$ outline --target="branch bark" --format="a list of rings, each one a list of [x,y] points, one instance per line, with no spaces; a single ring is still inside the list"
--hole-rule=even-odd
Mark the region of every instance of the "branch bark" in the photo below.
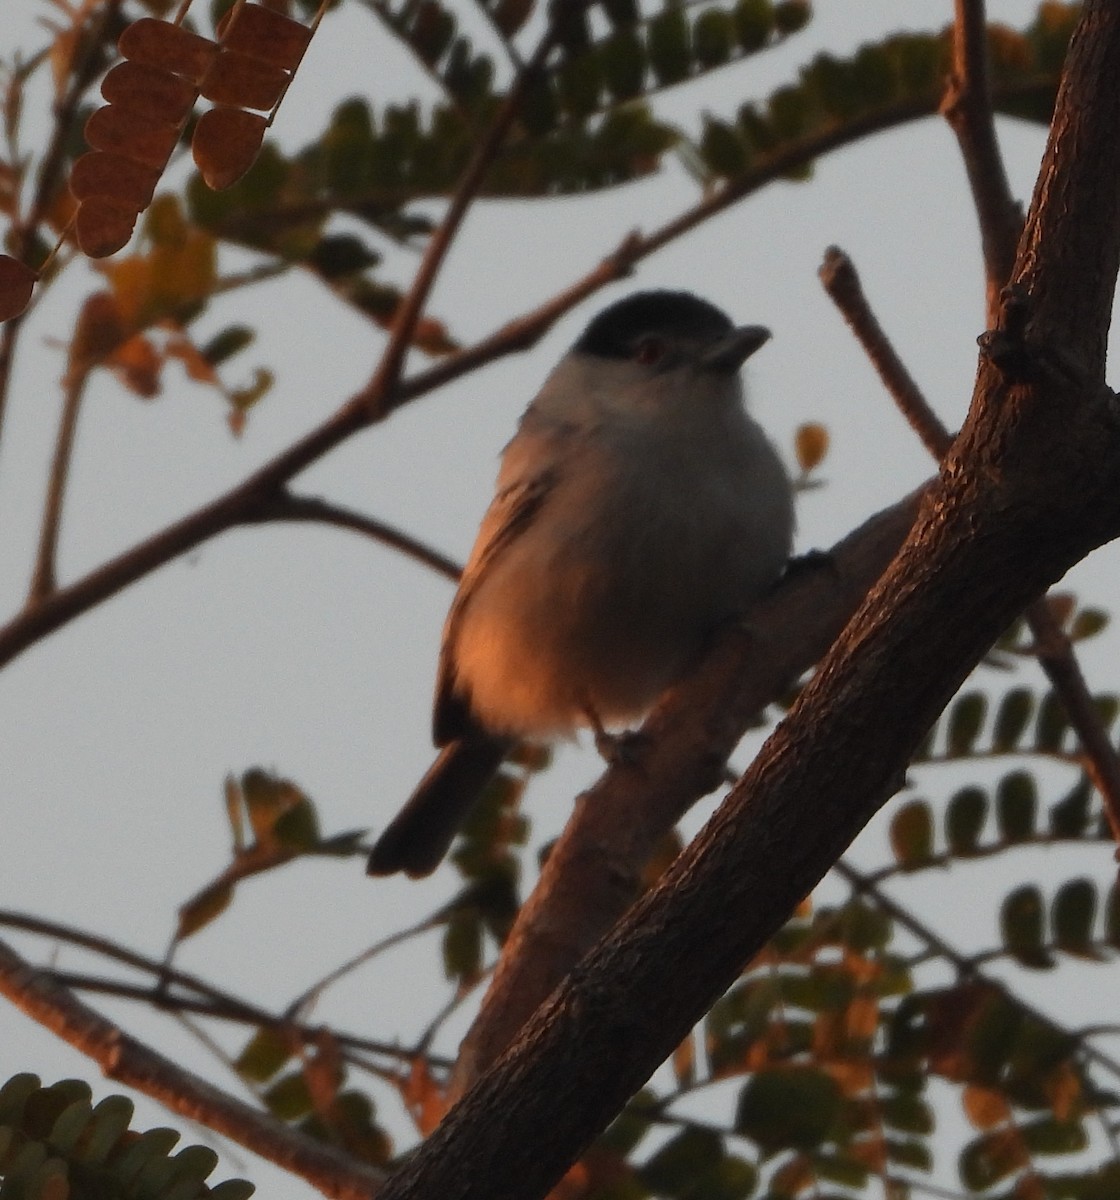
[[[645,723],[639,757],[612,766],[593,788],[579,798],[573,816],[551,852],[534,891],[522,907],[506,942],[493,982],[460,1049],[451,1091],[460,1095],[507,1048],[527,1019],[577,962],[605,934],[637,896],[641,874],[659,841],[694,803],[721,783],[727,759],[757,714],[784,691],[824,653],[898,549],[914,521],[919,493],[876,515],[830,550],[818,568],[800,567],[720,641],[697,674],[669,694]]]
[[[981,362],[970,414],[897,557],[825,658],[820,669],[720,811],[663,878],[578,965],[524,1027],[517,1041],[454,1108],[420,1150],[386,1185],[382,1196],[529,1197],[542,1196],[694,1024],[896,788],[917,744],[957,687],[1010,620],[1085,554],[1120,533],[1120,423],[1114,398],[1104,386],[1105,341],[1120,252],[1120,8],[1106,0],[1089,0],[1073,42],[1048,148],[1014,273],[1018,287]]]

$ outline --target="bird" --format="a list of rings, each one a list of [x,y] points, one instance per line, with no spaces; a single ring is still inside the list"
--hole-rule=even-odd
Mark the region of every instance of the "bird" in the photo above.
[[[611,742],[608,730],[642,717],[664,691],[697,664],[714,633],[777,583],[789,559],[794,528],[793,489],[781,459],[760,426],[746,413],[740,368],[771,336],[762,325],[736,326],[719,307],[687,291],[651,290],[632,293],[597,314],[547,378],[502,454],[495,495],[483,518],[444,625],[434,699],[433,740],[441,752],[403,807],[376,841],[368,859],[369,874],[426,876],[439,865],[475,801],[518,740],[570,738],[580,727],[591,727],[601,748]]]

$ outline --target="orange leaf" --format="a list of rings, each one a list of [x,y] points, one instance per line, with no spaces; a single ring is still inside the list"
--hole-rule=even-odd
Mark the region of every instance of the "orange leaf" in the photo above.
[[[91,151],[82,156],[74,163],[69,180],[71,192],[76,199],[83,200],[96,196],[113,198],[122,206],[139,211],[145,208],[151,201],[161,173],[158,168],[148,166],[121,155],[102,151]]]
[[[192,140],[192,151],[195,162],[206,184],[215,191],[233,185],[251,167],[262,144],[267,125],[264,117],[235,108],[217,107],[203,114],[198,120]]]
[[[216,43],[172,24],[152,18],[143,18],[134,22],[125,29],[118,42],[118,49],[124,58],[161,69],[194,81],[201,80],[218,51]]]
[[[301,60],[312,35],[312,30],[298,22],[257,5],[247,4],[233,10],[219,26],[218,34],[224,48],[241,52],[288,70],[294,70]]]
[[[120,249],[128,242],[136,223],[138,211],[131,207],[122,206],[113,199],[105,197],[91,197],[81,202],[75,221],[75,232],[79,247],[90,258],[107,257]]]
[[[0,321],[5,321],[23,312],[29,302],[38,277],[36,273],[20,261],[8,255],[0,255]]]
[[[809,422],[799,426],[795,434],[795,451],[799,466],[803,472],[808,473],[817,467],[826,455],[829,444],[829,434],[825,425],[815,422]]]
[[[977,1085],[968,1085],[963,1091],[962,1104],[968,1119],[976,1129],[986,1130],[1006,1122],[1012,1115],[1005,1095],[998,1090]]]
[[[146,111],[149,115],[180,125],[189,114],[198,95],[198,88],[194,83],[160,68],[128,60],[116,64],[106,75],[101,86],[101,96],[110,104]]]
[[[201,95],[215,103],[269,111],[277,104],[290,77],[289,73],[279,67],[259,60],[247,54],[224,50],[215,60],[201,84]]]
[[[180,359],[189,378],[198,382],[213,384],[218,381],[217,373],[212,365],[188,338],[175,337],[168,340],[165,347],[166,355]]]
[[[163,359],[149,339],[138,333],[119,346],[106,361],[106,365],[112,367],[127,386],[141,397],[152,398],[159,393],[159,380]]]

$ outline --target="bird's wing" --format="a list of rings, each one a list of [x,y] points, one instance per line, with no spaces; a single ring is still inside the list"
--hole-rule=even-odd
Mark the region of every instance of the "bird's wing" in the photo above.
[[[439,662],[433,717],[433,735],[436,745],[441,746],[479,728],[470,710],[469,697],[458,690],[455,667],[455,646],[463,617],[480,582],[512,543],[529,527],[557,482],[558,473],[554,466],[531,476],[514,480],[498,491],[484,517],[473,549],[445,624]]]

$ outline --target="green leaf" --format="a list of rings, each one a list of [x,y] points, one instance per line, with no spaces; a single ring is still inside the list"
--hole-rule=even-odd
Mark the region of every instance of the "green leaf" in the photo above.
[[[1087,1148],[1088,1140],[1084,1126],[1080,1121],[1060,1121],[1051,1116],[1020,1123],[1019,1130],[1027,1146],[1034,1154],[1059,1155],[1077,1153]]]
[[[982,788],[975,786],[966,786],[955,793],[948,802],[945,819],[946,837],[951,853],[961,856],[975,854],[987,816],[989,802],[987,794]]]
[[[21,1119],[28,1098],[40,1089],[41,1081],[37,1075],[30,1073],[19,1073],[7,1080],[0,1089],[0,1125],[18,1124]]]
[[[914,800],[903,805],[895,814],[890,824],[890,841],[897,861],[904,867],[913,868],[926,863],[933,854],[933,823],[932,812],[928,803],[922,800]]]
[[[231,325],[223,329],[205,344],[200,351],[203,358],[212,366],[217,366],[250,345],[255,337],[255,331],[246,325]]]
[[[811,4],[806,0],[781,0],[774,8],[775,23],[779,31],[785,36],[801,30],[810,20],[812,13]]]
[[[93,1110],[91,1123],[81,1160],[93,1164],[103,1164],[118,1146],[129,1127],[134,1115],[134,1106],[131,1100],[121,1095],[110,1095],[101,1100]]]
[[[614,101],[627,100],[642,93],[647,67],[646,46],[632,29],[622,29],[602,43],[598,51],[604,84]]]
[[[724,1154],[713,1167],[697,1181],[698,1189],[688,1194],[703,1200],[746,1200],[755,1190],[758,1180],[758,1171],[752,1163],[742,1157]]]
[[[1014,843],[1030,839],[1036,833],[1038,800],[1036,784],[1032,776],[1024,771],[1016,771],[1009,774],[999,781],[996,792],[996,811],[997,825],[1002,840]]]
[[[866,1186],[869,1175],[869,1169],[866,1164],[853,1157],[831,1153],[817,1152],[810,1157],[815,1172],[823,1178],[850,1188],[859,1189]]]
[[[921,1134],[931,1134],[934,1130],[935,1124],[932,1112],[929,1106],[921,1096],[904,1092],[895,1092],[879,1099],[878,1108],[884,1122],[887,1126],[903,1132]]]
[[[903,1140],[887,1137],[885,1141],[886,1155],[889,1162],[928,1172],[933,1168],[932,1155],[927,1143],[909,1139]]]
[[[1026,1148],[1014,1129],[1004,1129],[983,1135],[965,1147],[960,1156],[959,1170],[962,1181],[976,1191],[987,1189],[1015,1172],[1029,1161]]]
[[[711,1130],[688,1127],[672,1138],[641,1167],[639,1174],[644,1183],[656,1194],[671,1197],[682,1197],[692,1193],[698,1178],[705,1176],[723,1156],[723,1141],[718,1133]]]
[[[805,134],[809,128],[811,115],[809,97],[803,88],[795,86],[780,87],[772,93],[768,103],[769,123],[777,138],[782,142],[793,141]]]
[[[1058,753],[1061,749],[1063,737],[1068,727],[1068,718],[1060,699],[1052,690],[1044,696],[1040,705],[1036,730],[1035,744],[1037,749],[1049,753]]]
[[[1036,969],[1047,969],[1053,967],[1053,959],[1043,948],[1043,904],[1040,890],[1035,885],[1024,885],[1009,893],[1001,906],[1000,920],[1002,941],[1005,947],[1022,965]]]
[[[843,1099],[838,1085],[826,1073],[808,1067],[793,1066],[785,1069],[775,1068],[760,1071],[749,1080],[740,1093],[735,1120],[735,1131],[751,1139],[767,1154],[783,1149],[811,1150],[830,1137],[840,1115]]]
[[[447,923],[443,940],[444,971],[447,978],[472,981],[478,977],[482,963],[482,925],[475,914],[468,912],[456,912]]]
[[[697,18],[693,27],[693,49],[698,64],[703,68],[712,68],[727,62],[731,56],[736,34],[734,20],[730,12],[716,8],[704,10]]]
[[[249,1200],[256,1190],[255,1185],[246,1180],[232,1178],[223,1181],[210,1188],[208,1200]]]
[[[1034,710],[1035,699],[1033,694],[1028,688],[1020,687],[1009,690],[1000,701],[994,724],[993,735],[993,748],[998,752],[1005,753],[1016,749]]]
[[[252,1082],[263,1083],[274,1077],[293,1056],[291,1041],[282,1030],[271,1027],[262,1027],[252,1037],[235,1060],[235,1067],[242,1076]]]
[[[313,1110],[313,1104],[306,1080],[302,1072],[297,1070],[282,1077],[265,1091],[262,1098],[273,1115],[285,1121],[292,1121],[304,1117]]]
[[[1092,931],[1095,920],[1098,901],[1096,885],[1086,877],[1068,881],[1060,887],[1055,896],[1051,908],[1051,924],[1055,941],[1059,948],[1069,953],[1083,957],[1096,957],[1092,944]]]
[[[273,830],[276,838],[284,846],[302,852],[313,850],[319,845],[320,833],[318,819],[314,804],[302,795],[299,800],[279,816],[275,823]]]
[[[748,168],[750,159],[747,147],[735,127],[713,117],[705,116],[700,146],[700,153],[705,163],[715,175],[729,178],[733,178]]]
[[[666,85],[678,82],[688,76],[691,65],[690,31],[687,19],[681,6],[676,0],[667,0],[665,7],[649,22],[647,43],[651,68],[659,84]]]
[[[649,1131],[657,1102],[657,1094],[647,1088],[635,1095],[619,1115],[598,1139],[598,1144],[606,1147],[621,1156],[629,1156]]]
[[[1082,836],[1089,826],[1089,806],[1093,791],[1092,785],[1087,775],[1083,774],[1066,797],[1052,806],[1049,813],[1049,824],[1051,832],[1056,836],[1069,838]]]
[[[971,754],[976,740],[983,726],[987,711],[987,698],[980,692],[969,692],[961,695],[952,706],[949,713],[947,735],[947,753],[949,757],[961,757]]]
[[[740,47],[747,53],[755,52],[765,46],[775,27],[775,13],[771,0],[738,0],[732,14],[736,34]]]
[[[1105,915],[1105,940],[1116,949],[1120,949],[1120,884],[1113,882],[1109,889],[1106,902]]]
[[[1109,616],[1104,610],[1093,608],[1084,608],[1077,613],[1070,627],[1069,636],[1071,640],[1076,641],[1087,639],[1097,635],[1109,625]]]

